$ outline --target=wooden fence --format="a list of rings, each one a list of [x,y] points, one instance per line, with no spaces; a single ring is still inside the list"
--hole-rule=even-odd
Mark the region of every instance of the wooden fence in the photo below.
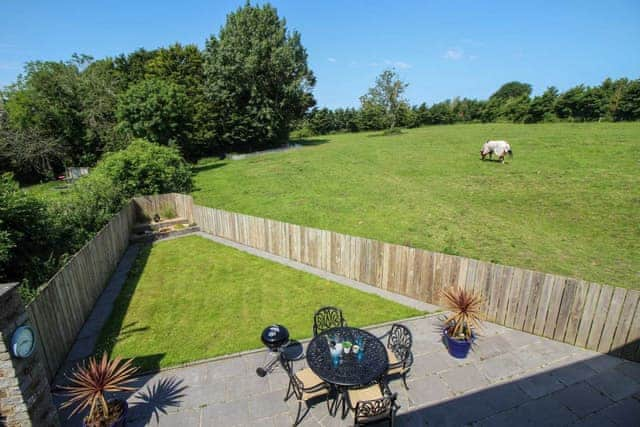
[[[500,265],[403,246],[236,213],[194,205],[191,197],[179,193],[136,198],[120,212],[57,273],[40,291],[39,296],[26,307],[42,347],[49,379],[53,377],[73,345],[76,337],[128,245],[130,233],[138,215],[152,216],[167,207],[174,209],[176,214],[198,224],[203,231],[374,286],[433,304],[441,305],[440,290],[450,286],[458,286],[481,292],[485,298],[484,312],[487,320],[510,327],[601,352],[609,352],[640,362],[640,291],[613,287],[560,276]]]
[[[137,197],[133,199],[136,210],[136,214],[139,220],[149,219],[158,214],[162,217],[164,212],[173,211],[179,217],[187,219],[189,223],[193,223],[193,214],[192,210],[193,204],[193,200],[191,196],[175,193],[169,193],[167,194]]]
[[[531,333],[597,351],[619,355],[631,360],[640,361],[640,291],[603,285],[575,279],[408,247],[216,209],[192,205],[193,219],[205,232],[374,286],[433,304],[442,305],[441,290],[453,285],[480,292],[485,298],[483,310],[486,320]]]
[[[131,230],[135,220],[135,211],[133,203],[129,203],[83,247],[39,290],[39,294],[26,308],[42,348],[49,380],[54,377],[58,369],[63,363],[85,321],[91,312],[95,302],[108,282],[128,244]]]

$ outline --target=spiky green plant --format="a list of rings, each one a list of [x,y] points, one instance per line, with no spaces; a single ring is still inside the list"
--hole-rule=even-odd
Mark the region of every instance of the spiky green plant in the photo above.
[[[135,388],[124,385],[134,381],[133,377],[138,368],[132,365],[133,358],[125,361],[118,357],[109,361],[106,351],[99,362],[95,357],[90,358],[87,364],[79,364],[68,379],[71,384],[61,387],[69,398],[60,408],[64,408],[75,405],[75,409],[71,412],[70,417],[90,407],[86,420],[93,421],[97,417],[108,420],[110,409],[104,393],[127,391],[135,391]]]
[[[480,311],[483,301],[482,295],[457,287],[453,287],[442,291],[446,308],[452,312],[444,322],[449,326],[449,333],[451,337],[462,337],[468,340],[472,335],[472,329],[481,327]]]

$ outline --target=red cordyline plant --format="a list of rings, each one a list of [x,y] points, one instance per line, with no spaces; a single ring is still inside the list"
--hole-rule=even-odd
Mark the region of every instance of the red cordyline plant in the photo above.
[[[99,423],[110,418],[110,411],[109,404],[105,397],[106,392],[135,391],[135,388],[124,386],[133,380],[138,368],[132,365],[132,359],[126,360],[123,364],[120,356],[110,361],[105,351],[100,362],[94,357],[90,358],[87,364],[79,365],[68,378],[71,384],[61,387],[70,398],[60,408],[76,405],[69,417],[89,407],[89,413],[85,420]]]
[[[449,328],[449,336],[468,339],[472,337],[472,329],[481,327],[480,310],[484,299],[478,294],[456,287],[442,290],[446,308],[452,312],[445,321]]]

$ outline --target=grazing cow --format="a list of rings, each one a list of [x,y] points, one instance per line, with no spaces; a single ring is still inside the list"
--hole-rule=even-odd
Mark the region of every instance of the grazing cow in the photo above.
[[[508,142],[504,141],[497,141],[489,140],[484,144],[480,153],[483,161],[488,154],[491,160],[493,154],[496,154],[501,162],[504,163],[504,158],[507,153],[511,157],[513,156],[511,148]]]

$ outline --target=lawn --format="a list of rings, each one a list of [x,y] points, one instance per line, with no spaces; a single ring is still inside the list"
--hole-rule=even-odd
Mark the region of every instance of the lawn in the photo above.
[[[46,201],[49,200],[55,200],[64,197],[70,186],[61,181],[51,181],[43,183],[31,185],[29,186],[23,187],[23,189],[33,195],[43,199]]]
[[[640,123],[532,124],[531,125],[492,124],[437,126],[408,130],[403,135],[384,137],[371,133],[345,134],[318,137],[307,141],[308,146],[302,149],[233,161],[204,160],[196,168],[196,189],[193,194],[198,204],[458,255],[570,276],[617,286],[640,288]],[[508,139],[514,151],[514,158],[505,164],[479,160],[480,147],[488,139]]]
[[[313,312],[324,305],[334,305],[342,308],[350,326],[363,326],[420,315],[422,312],[389,301],[228,247],[197,236],[189,236],[143,247],[116,302],[110,318],[101,333],[97,350],[108,349],[113,356],[136,357],[139,365],[146,369],[153,369],[261,347],[260,334],[265,326],[275,323],[285,324],[293,339],[303,339],[312,335]]]

